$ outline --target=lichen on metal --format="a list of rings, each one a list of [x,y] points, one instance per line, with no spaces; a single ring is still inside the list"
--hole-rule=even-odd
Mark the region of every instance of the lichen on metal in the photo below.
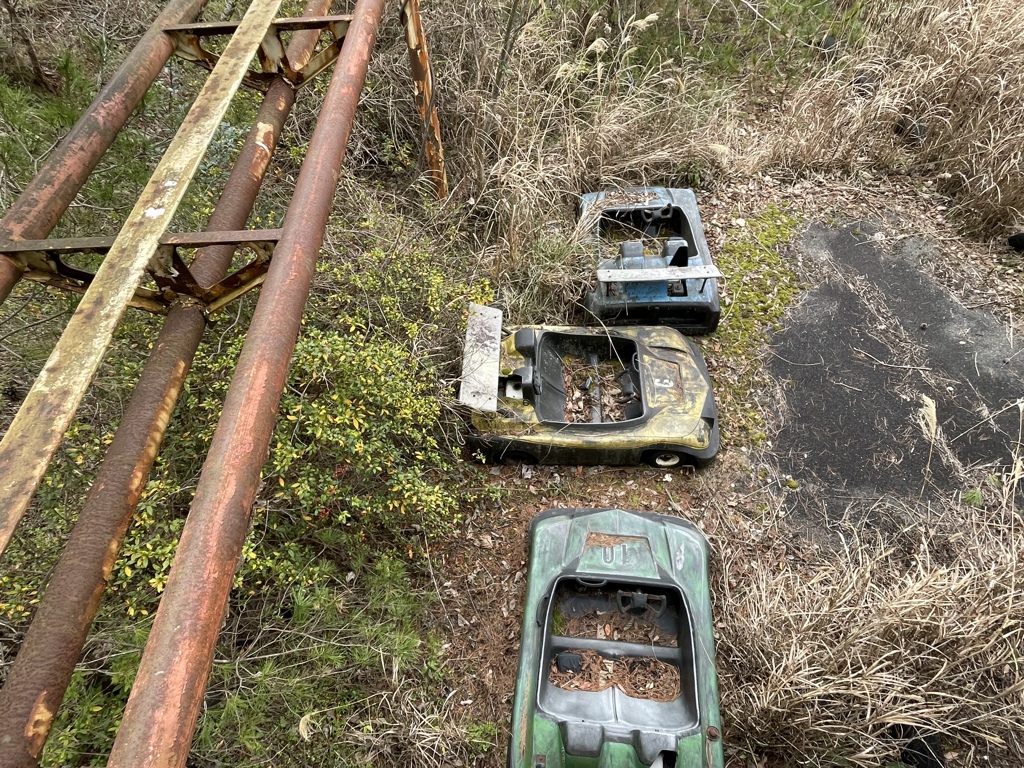
[[[145,268],[155,252],[201,160],[280,5],[280,0],[254,0],[143,192],[15,418],[0,444],[0,554],[5,550],[85,392],[110,343],[114,331],[134,293]]]

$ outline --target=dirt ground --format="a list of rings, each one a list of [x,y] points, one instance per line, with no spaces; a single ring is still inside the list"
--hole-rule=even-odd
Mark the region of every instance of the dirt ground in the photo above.
[[[851,527],[895,535],[907,524],[921,523],[934,500],[979,488],[983,494],[999,492],[988,481],[1020,445],[1024,358],[1014,325],[1024,305],[1020,259],[1007,250],[961,240],[931,190],[891,179],[867,189],[853,189],[818,180],[788,186],[766,178],[700,199],[712,253],[738,221],[782,200],[808,219],[786,254],[803,285],[800,297],[765,346],[761,361],[770,383],[761,397],[769,440],[761,447],[724,444],[716,464],[697,473],[640,468],[518,467],[478,468],[483,479],[498,489],[499,501],[481,505],[467,521],[464,537],[431,554],[442,606],[438,630],[450,637],[453,666],[461,672],[456,699],[467,721],[490,721],[507,728],[512,702],[527,564],[525,533],[532,516],[549,507],[617,507],[679,514],[702,526],[716,548],[729,547],[737,536],[757,538],[766,558],[792,558],[808,547],[828,546],[829,532]],[[791,525],[765,532],[756,521],[764,504],[782,507]],[[476,765],[503,766],[508,732],[499,732],[496,746]],[[934,422],[929,421],[926,396],[934,403]]]

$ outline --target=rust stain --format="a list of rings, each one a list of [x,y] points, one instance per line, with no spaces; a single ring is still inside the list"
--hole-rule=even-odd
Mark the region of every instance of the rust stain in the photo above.
[[[423,125],[423,152],[429,175],[438,199],[444,200],[449,194],[445,165],[444,153],[436,107],[433,96],[433,79],[427,44],[423,31],[419,0],[404,0],[401,13],[415,89],[415,99]]]
[[[207,0],[172,0],[110,79],[93,102],[0,221],[0,238],[17,239],[35,239],[47,236],[75,197],[173,52],[173,42],[161,31],[165,25],[192,21],[205,4]],[[0,304],[4,301],[21,275],[20,270],[12,269],[13,261],[0,257]]]
[[[588,532],[585,548],[590,548],[597,547],[602,548],[613,547],[621,544],[634,543],[638,542],[643,543],[647,541],[643,537],[624,535],[618,535],[596,532]]]
[[[254,0],[216,67],[211,74],[103,262],[19,412],[0,443],[0,466],[10,467],[12,478],[0,486],[0,505],[7,511],[0,523],[0,555],[5,550],[86,390],[110,343],[112,335],[136,289],[143,272],[157,248],[221,120],[279,6],[281,0]],[[74,366],[61,365],[61,357],[75,360]],[[167,187],[166,180],[177,182]]]
[[[359,0],[299,178],[282,233],[230,387],[160,605],[108,764],[109,768],[149,768],[185,765],[233,576],[244,541],[264,459],[273,432],[274,414],[283,388],[304,305],[335,192],[337,171],[344,159],[345,150],[383,7],[383,0]]]

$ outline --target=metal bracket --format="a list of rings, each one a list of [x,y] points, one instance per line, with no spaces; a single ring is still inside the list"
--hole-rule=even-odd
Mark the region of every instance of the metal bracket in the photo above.
[[[263,283],[275,246],[281,235],[282,229],[168,234],[162,237],[146,269],[160,290],[137,288],[128,306],[159,314],[165,314],[173,304],[184,297],[198,303],[210,314],[226,306],[234,300]],[[114,238],[91,237],[0,242],[0,253],[8,256],[25,270],[24,278],[67,291],[84,293],[94,277],[93,273],[69,265],[60,257],[72,253],[105,254],[114,243]],[[248,264],[209,288],[201,286],[179,255],[179,248],[198,248],[213,245],[233,245],[250,249],[256,255]]]
[[[697,280],[702,280],[701,292],[708,281],[718,279],[724,276],[718,268],[713,265],[702,265],[690,267],[675,267],[640,269],[597,269],[597,279],[599,283],[672,282],[692,279]]]
[[[333,15],[315,17],[275,19],[269,26],[258,51],[261,72],[250,71],[243,82],[251,88],[264,92],[275,77],[282,76],[298,89],[334,63],[338,56],[352,17],[351,15]],[[219,22],[183,24],[164,27],[163,31],[176,41],[175,55],[211,70],[220,58],[204,46],[202,40],[206,37],[232,35],[238,22]],[[333,40],[313,54],[304,66],[294,67],[288,60],[281,34],[304,30],[328,30]]]

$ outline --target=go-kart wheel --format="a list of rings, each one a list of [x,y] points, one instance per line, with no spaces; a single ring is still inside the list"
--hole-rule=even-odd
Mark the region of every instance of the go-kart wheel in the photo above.
[[[647,453],[644,457],[644,461],[653,467],[661,469],[667,469],[682,466],[688,466],[694,463],[691,457],[685,455],[674,451],[664,450],[655,450]]]
[[[499,464],[511,465],[524,464],[532,465],[537,463],[536,457],[529,453],[524,451],[506,451],[494,455],[494,463]]]

